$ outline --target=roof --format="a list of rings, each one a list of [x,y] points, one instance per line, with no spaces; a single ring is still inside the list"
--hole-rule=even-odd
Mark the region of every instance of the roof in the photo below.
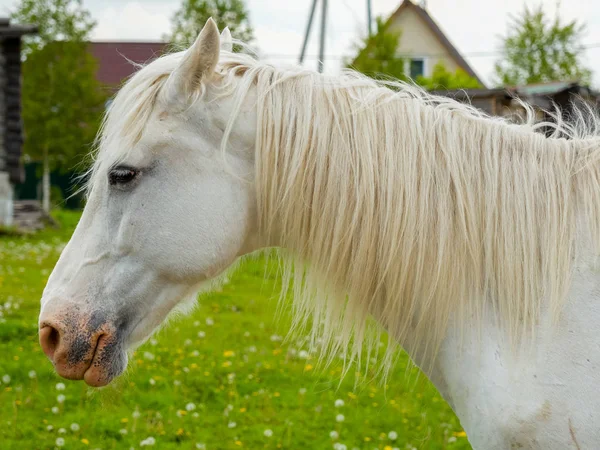
[[[416,4],[411,0],[404,0],[394,13],[388,18],[387,25],[406,9],[412,8],[430,29],[439,41],[453,58],[461,69],[465,71],[468,75],[476,79],[480,85],[485,86],[483,82],[452,43],[449,40],[438,25],[424,8]]]
[[[90,50],[92,54],[98,61],[99,65],[97,77],[102,84],[113,87],[117,87],[137,70],[136,66],[131,63],[143,64],[147,63],[158,57],[165,51],[167,44],[163,42],[90,42]]]
[[[20,37],[27,34],[33,34],[38,31],[38,27],[34,25],[25,24],[13,25],[10,24],[10,19],[0,17],[0,37]]]

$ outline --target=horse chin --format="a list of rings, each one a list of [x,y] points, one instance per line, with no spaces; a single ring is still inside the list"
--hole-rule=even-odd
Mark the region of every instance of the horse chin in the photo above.
[[[123,373],[127,366],[128,360],[127,354],[121,342],[116,341],[108,341],[100,345],[95,355],[91,364],[85,372],[83,377],[84,381],[88,386],[95,387],[102,387],[108,385],[118,376]]]

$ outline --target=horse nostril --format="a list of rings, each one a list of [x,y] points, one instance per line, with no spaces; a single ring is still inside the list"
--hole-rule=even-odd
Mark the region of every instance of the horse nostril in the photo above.
[[[42,349],[49,359],[53,361],[55,352],[59,345],[60,341],[60,333],[58,329],[50,325],[46,325],[40,329],[40,334],[39,338]]]

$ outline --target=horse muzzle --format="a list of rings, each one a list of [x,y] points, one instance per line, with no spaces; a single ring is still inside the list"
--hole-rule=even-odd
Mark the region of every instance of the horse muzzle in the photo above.
[[[98,387],[107,385],[124,370],[127,364],[127,357],[122,344],[122,337],[118,327],[104,315],[100,313],[82,313],[77,307],[70,307],[63,311],[43,312],[40,317],[39,339],[42,349],[53,364],[57,373],[62,377],[73,380],[84,380],[89,386]]]

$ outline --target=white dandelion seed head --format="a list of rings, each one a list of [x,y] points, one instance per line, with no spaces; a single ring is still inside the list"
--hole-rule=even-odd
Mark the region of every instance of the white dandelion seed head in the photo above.
[[[330,438],[334,440],[337,440],[339,437],[339,433],[336,431],[331,431],[329,434]]]
[[[54,430],[54,426],[50,425],[49,425],[46,427],[47,431],[52,431]]]
[[[232,422],[234,421],[228,423],[228,428],[235,428],[237,426],[236,422]]]
[[[148,437],[140,442],[140,446],[154,446],[156,442],[155,438],[153,437]]]
[[[273,431],[270,429],[266,429],[263,434],[264,434],[264,436],[269,438],[273,436]]]
[[[344,406],[345,404],[344,400],[340,399],[336,399],[334,404],[336,408],[339,408]]]
[[[306,350],[302,350],[298,352],[298,357],[301,359],[308,359],[309,355],[309,354]]]
[[[195,404],[190,402],[186,404],[185,409],[188,411],[192,411],[196,409],[196,405]]]
[[[56,390],[60,391],[64,391],[66,388],[65,384],[63,383],[57,383],[55,387],[56,389]]]
[[[128,430],[126,429],[120,429],[119,432],[121,435],[124,435],[128,434]]]
[[[199,450],[206,450],[206,444],[202,443],[196,443],[196,449]]]
[[[32,371],[29,371],[28,375],[30,379],[35,379],[37,376],[36,372],[34,370],[30,370]]]
[[[66,433],[66,429],[64,428],[59,428],[58,431],[59,434],[64,434]]]
[[[63,404],[66,399],[65,395],[63,394],[59,394],[57,397],[57,399],[58,403]]]
[[[388,438],[393,441],[397,439],[398,437],[398,433],[395,431],[390,431],[388,434]]]
[[[5,384],[9,384],[11,381],[11,377],[7,374],[5,374],[2,378],[2,382]]]
[[[214,325],[214,321],[211,317],[207,317],[205,322],[207,326],[212,326]]]
[[[137,409],[132,413],[132,417],[135,419],[138,419],[141,415],[140,411]]]
[[[75,423],[73,423],[70,425],[70,429],[74,432],[76,432],[80,430],[80,428],[79,424]]]
[[[204,331],[199,331],[197,334],[198,337],[201,338],[205,338],[206,334]]]
[[[305,395],[307,391],[307,389],[305,388],[300,388],[298,392],[299,392],[300,395]]]
[[[336,418],[335,420],[340,423],[344,421],[345,420],[345,416],[342,414],[338,414],[337,416],[336,414]]]
[[[55,443],[57,447],[63,447],[65,445],[65,441],[64,438],[60,437],[56,439]]]
[[[156,384],[156,380],[153,379],[155,378],[150,378],[149,382],[150,384],[150,385],[154,386]]]
[[[59,408],[56,406],[55,406],[51,408],[51,412],[54,414],[58,414],[59,412]]]

